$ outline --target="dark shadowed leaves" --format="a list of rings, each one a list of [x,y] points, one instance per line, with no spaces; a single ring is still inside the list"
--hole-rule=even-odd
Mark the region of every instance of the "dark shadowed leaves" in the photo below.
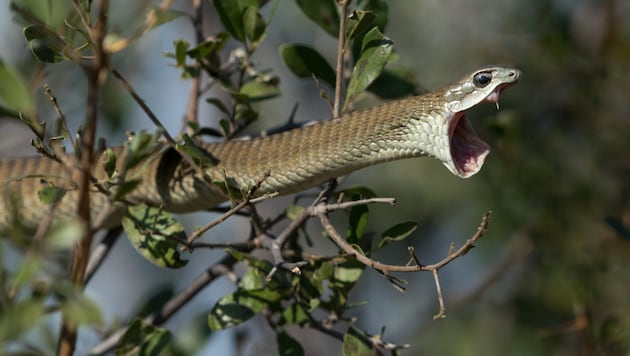
[[[335,87],[335,72],[328,62],[315,50],[305,45],[285,44],[280,47],[280,53],[285,63],[293,73],[299,77],[303,77],[310,78],[314,76],[330,85],[331,87]]]
[[[297,4],[305,15],[330,35],[336,38],[338,36],[339,28],[339,16],[336,1],[334,0],[319,0],[315,1],[311,0],[296,0]]]
[[[279,354],[281,356],[304,356],[304,351],[302,347],[299,342],[298,342],[293,338],[285,332],[278,332],[276,340],[277,342]]]
[[[381,240],[376,248],[381,248],[393,242],[400,241],[406,238],[412,234],[417,228],[417,223],[408,221],[398,224],[388,229],[381,234]]]

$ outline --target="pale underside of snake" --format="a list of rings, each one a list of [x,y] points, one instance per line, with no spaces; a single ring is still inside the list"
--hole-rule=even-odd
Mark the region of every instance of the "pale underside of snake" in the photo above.
[[[308,126],[254,139],[199,144],[213,159],[214,164],[193,170],[174,148],[158,150],[142,163],[127,172],[126,179],[141,179],[137,188],[125,196],[124,202],[113,202],[110,196],[95,186],[90,192],[91,214],[94,220],[101,223],[93,228],[109,228],[119,225],[126,204],[145,204],[162,208],[168,212],[183,213],[209,209],[229,199],[223,188],[211,182],[227,182],[231,188],[245,192],[257,185],[256,196],[269,193],[288,194],[307,189],[364,167],[387,161],[420,156],[431,156],[438,159],[456,176],[468,178],[480,170],[489,151],[489,146],[476,135],[466,115],[467,110],[482,102],[498,103],[500,91],[518,81],[521,73],[518,69],[502,66],[488,66],[475,71],[452,84],[425,94],[389,102],[364,110],[353,112]],[[75,182],[77,170],[46,157],[27,157],[0,160],[0,227],[17,220],[26,228],[35,228],[47,215],[52,214],[56,220],[70,219],[76,215],[78,194]],[[68,191],[53,207],[40,201],[36,192],[49,185],[63,187]],[[92,172],[94,183],[108,178],[100,163],[96,162]],[[124,156],[124,148],[116,148],[114,152]]]

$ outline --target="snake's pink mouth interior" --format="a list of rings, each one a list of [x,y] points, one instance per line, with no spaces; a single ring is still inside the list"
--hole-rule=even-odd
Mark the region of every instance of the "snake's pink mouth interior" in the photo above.
[[[483,165],[486,157],[490,151],[489,145],[478,137],[467,118],[466,111],[462,111],[455,114],[450,121],[449,128],[450,150],[452,160],[458,175],[463,178],[467,178],[477,173]],[[485,99],[485,101],[496,104],[498,110],[499,95],[502,89],[508,86],[507,84],[496,87]]]
[[[471,125],[466,116],[466,112],[458,112],[451,120],[449,130],[450,146],[451,156],[456,169],[459,176],[463,178],[467,178],[477,173],[483,165],[484,161],[490,150],[488,145],[478,137]]]

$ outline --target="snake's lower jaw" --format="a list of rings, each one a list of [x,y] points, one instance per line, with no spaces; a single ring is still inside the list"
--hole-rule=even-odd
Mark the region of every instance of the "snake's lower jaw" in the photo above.
[[[466,112],[459,112],[452,117],[449,124],[449,131],[450,160],[443,162],[449,170],[454,174],[462,178],[468,178],[479,172],[484,163],[486,157],[490,151],[489,145],[482,141],[475,132],[466,116]]]

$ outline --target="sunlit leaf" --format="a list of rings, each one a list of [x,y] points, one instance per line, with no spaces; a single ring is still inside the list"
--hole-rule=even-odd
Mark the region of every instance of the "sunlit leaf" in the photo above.
[[[34,99],[28,87],[27,81],[16,71],[7,65],[0,59],[0,102],[4,108],[5,114],[9,116],[15,116],[19,112],[23,112],[29,114],[34,110]]]
[[[350,212],[349,223],[346,240],[352,244],[358,244],[362,237],[366,227],[368,221],[369,211],[367,205],[358,205],[352,207]]]
[[[111,178],[114,174],[116,172],[116,168],[117,158],[114,152],[111,148],[107,148],[103,153],[101,157],[102,157],[102,164],[103,168],[107,175]]]
[[[309,320],[307,312],[298,304],[292,304],[292,305],[284,309],[282,313],[282,319],[284,323],[291,324],[297,324],[299,325],[308,321]]]
[[[192,140],[188,134],[184,133],[181,137],[181,142],[177,144],[177,149],[182,151],[187,154],[201,167],[210,167],[215,165],[219,162],[207,151],[200,147]]]
[[[188,55],[194,58],[198,59],[202,59],[208,56],[209,54],[218,52],[223,49],[227,41],[231,36],[224,32],[220,32],[216,35],[211,37],[206,37],[205,41],[194,47],[188,50]]]
[[[38,199],[44,204],[48,204],[48,205],[56,203],[64,197],[66,193],[66,189],[56,186],[49,185],[45,186],[39,190],[37,192]]]
[[[182,11],[174,10],[169,8],[165,9],[155,7],[148,12],[149,21],[147,22],[151,25],[146,30],[150,30],[174,20],[180,17],[189,16],[188,14]]]
[[[249,81],[242,86],[239,93],[248,96],[248,101],[251,102],[259,101],[275,97],[280,95],[280,91],[277,85],[270,84],[256,81]]]
[[[126,144],[126,152],[124,164],[125,168],[128,169],[135,167],[140,162],[146,158],[157,146],[158,133],[152,135],[144,132],[141,132],[134,135]]]
[[[232,294],[228,294],[216,303],[209,315],[208,320],[209,325],[212,330],[221,330],[238,325],[246,321],[269,306],[271,302],[272,304],[279,300],[281,296],[278,292],[268,289],[253,291],[238,290]]]
[[[177,248],[179,241],[185,239],[186,235],[182,225],[169,214],[156,208],[143,205],[136,205],[128,207],[122,222],[123,227],[130,241],[136,250],[151,262],[159,266],[171,268],[180,268],[187,264],[187,260],[181,260],[179,252]]]
[[[350,260],[338,265],[335,269],[334,273],[335,281],[343,283],[346,288],[350,288],[354,283],[356,283],[361,276],[365,268],[365,265],[358,261],[354,260]]]
[[[285,213],[288,219],[293,220],[297,219],[303,212],[305,208],[297,205],[290,205],[285,209]]]
[[[373,356],[374,354],[371,343],[364,333],[357,329],[353,326],[350,326],[347,333],[344,335],[343,346],[343,355],[362,356]]]
[[[170,331],[145,322],[141,318],[136,318],[131,324],[119,341],[116,347],[116,356],[129,355],[142,355],[157,356],[162,354],[162,352],[169,343],[171,339]]]
[[[53,251],[58,250],[70,250],[74,245],[77,242],[81,239],[83,231],[83,225],[77,220],[69,220],[55,225],[49,230],[44,242],[49,250]]]
[[[393,43],[390,39],[386,37],[375,27],[371,30],[363,37],[361,54],[359,59],[355,65],[348,85],[346,104],[359,94],[363,92],[381,73],[390,56],[393,49]]]

